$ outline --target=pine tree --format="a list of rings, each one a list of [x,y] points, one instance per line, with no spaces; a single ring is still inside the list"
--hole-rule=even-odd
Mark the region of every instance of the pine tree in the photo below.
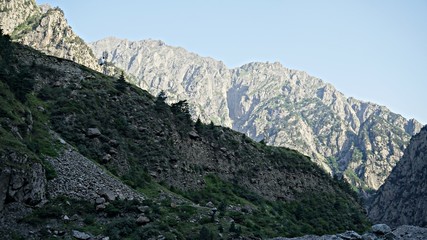
[[[162,102],[166,102],[164,101],[168,98],[167,97],[166,93],[162,90],[161,91],[157,96],[156,102],[157,101]]]
[[[116,89],[122,92],[125,92],[127,87],[128,87],[128,84],[125,79],[123,72],[122,72],[118,80],[117,81],[116,85]]]

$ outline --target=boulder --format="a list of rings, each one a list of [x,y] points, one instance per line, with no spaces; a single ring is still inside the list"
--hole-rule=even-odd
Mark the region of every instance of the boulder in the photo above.
[[[191,131],[188,133],[190,138],[192,139],[196,139],[200,138],[200,137],[197,132],[193,131]]]
[[[99,194],[103,197],[108,201],[114,201],[116,199],[116,195],[113,191],[109,190],[104,190]]]
[[[208,202],[207,202],[205,206],[211,208],[215,207],[214,206],[214,204],[210,201]]]
[[[150,219],[144,215],[141,215],[137,218],[136,223],[139,225],[144,225],[150,222]]]
[[[388,225],[384,224],[377,224],[372,226],[372,232],[378,235],[385,235],[389,233],[391,233],[392,230],[391,229]]]
[[[377,240],[378,238],[375,234],[371,233],[366,233],[362,235],[362,240]]]
[[[72,236],[77,239],[86,240],[91,238],[91,235],[90,235],[86,233],[75,230],[72,230]]]
[[[138,210],[142,213],[148,213],[150,208],[147,206],[138,206]]]
[[[349,240],[361,240],[362,238],[362,236],[357,233],[353,231],[347,231],[344,233],[336,235],[342,239]]]
[[[105,154],[102,158],[102,162],[105,163],[109,162],[111,160],[112,156],[109,154]]]
[[[106,205],[104,204],[100,204],[96,206],[96,211],[101,211],[105,209],[106,207]]]
[[[101,197],[97,198],[96,198],[95,202],[97,205],[105,203],[105,198]]]
[[[97,137],[101,136],[101,133],[99,129],[97,128],[88,128],[87,131],[87,136],[90,137]]]

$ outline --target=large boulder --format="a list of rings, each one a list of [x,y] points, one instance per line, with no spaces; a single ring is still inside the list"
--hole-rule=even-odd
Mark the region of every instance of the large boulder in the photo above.
[[[391,229],[388,225],[384,224],[377,224],[372,226],[372,232],[379,235],[385,235],[393,231]]]
[[[13,167],[9,166],[2,167],[0,171],[0,211],[3,210],[6,200],[9,202],[19,202],[34,206],[43,202],[46,200],[46,192],[47,182],[43,166],[39,163],[31,163],[27,156],[13,152],[8,154],[4,154],[0,156],[0,160],[7,162],[14,163]],[[25,167],[29,165],[31,167]]]
[[[97,128],[88,128],[87,131],[86,136],[87,134],[87,136],[92,138],[101,136],[101,133],[99,129]]]

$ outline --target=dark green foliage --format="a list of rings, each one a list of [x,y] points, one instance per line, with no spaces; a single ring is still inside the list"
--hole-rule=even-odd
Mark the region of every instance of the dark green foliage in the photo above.
[[[199,239],[202,240],[210,240],[214,239],[213,236],[212,232],[205,226],[203,226],[200,231],[199,235]]]
[[[69,199],[69,198],[61,196],[51,200],[49,203],[40,208],[36,208],[32,213],[21,220],[26,223],[33,225],[39,225],[43,224],[47,222],[51,219],[59,220],[63,215],[71,216],[75,214],[81,215],[92,214],[95,212],[94,206],[88,202],[85,201]]]
[[[118,215],[122,213],[124,214],[127,213],[137,213],[139,212],[138,208],[139,202],[135,200],[130,201],[124,200],[116,200],[109,203],[104,211],[109,217],[113,217]]]
[[[13,53],[14,46],[11,44],[9,35],[4,35],[1,31],[0,36],[0,56],[1,54],[0,63],[0,79],[9,85],[10,89],[14,93],[16,98],[22,102],[26,102],[26,95],[33,90],[34,82],[31,73],[34,69],[31,67],[25,67],[18,70],[12,67],[12,64],[18,61]]]
[[[121,219],[116,221],[115,221],[108,225],[107,226],[105,234],[109,236],[112,240],[120,240],[130,236],[134,233],[138,226],[137,225],[134,219]]]
[[[167,98],[167,97],[166,93],[162,90],[158,95],[156,101],[161,102],[165,102]]]
[[[165,102],[167,98],[166,93],[163,91],[161,91],[157,96],[155,103],[155,110],[160,113],[164,113],[168,111],[169,105]]]
[[[57,174],[54,168],[53,167],[48,161],[44,160],[43,162],[43,166],[45,170],[46,175],[46,179],[49,180],[51,180],[57,177]]]
[[[120,76],[115,85],[116,89],[120,91],[121,92],[125,92],[127,87],[130,85],[126,82],[123,72],[122,72]]]
[[[203,132],[204,125],[201,121],[200,118],[197,118],[195,125],[195,129],[200,133]]]
[[[309,194],[301,195],[298,201],[282,202],[284,201],[269,201],[258,195],[240,187],[234,184],[228,183],[213,175],[209,175],[205,178],[206,188],[196,191],[178,192],[195,202],[203,205],[210,201],[218,208],[219,213],[218,217],[222,218],[227,216],[232,218],[234,221],[227,230],[236,237],[242,234],[246,236],[260,236],[264,237],[281,236],[285,236],[292,237],[307,234],[327,234],[346,231],[351,228],[360,231],[364,231],[369,224],[366,219],[362,210],[355,206],[354,202],[350,202],[346,197],[329,194],[318,195],[316,194]],[[240,212],[227,209],[227,205],[256,206],[254,210],[248,211],[243,208]]]
[[[346,186],[331,178],[306,157],[291,149],[271,147],[254,141],[242,134],[213,124],[205,125],[199,120],[195,123],[191,120],[190,107],[186,101],[180,101],[170,106],[165,103],[166,95],[162,92],[157,98],[125,82],[124,75],[117,80],[80,67],[89,77],[57,84],[60,75],[54,67],[33,65],[17,67],[20,63],[4,63],[0,85],[1,104],[0,113],[0,151],[5,146],[20,150],[40,162],[43,156],[56,154],[60,148],[48,134],[49,128],[58,133],[85,156],[101,164],[112,173],[136,190],[144,193],[147,198],[142,204],[150,208],[144,213],[152,221],[144,226],[135,226],[135,220],[140,213],[137,202],[127,201],[112,201],[104,211],[96,212],[93,204],[62,199],[52,201],[28,218],[45,224],[48,220],[57,221],[62,213],[71,216],[76,213],[82,217],[79,228],[88,228],[92,234],[107,234],[113,239],[148,239],[162,234],[170,239],[182,239],[215,238],[220,230],[225,238],[242,236],[264,238],[279,236],[297,236],[305,234],[323,234],[350,229],[362,230],[367,224],[360,207],[351,197],[351,192]],[[25,101],[17,101],[6,79],[31,79],[31,70],[44,80],[37,83],[37,91],[33,94],[29,88],[23,90],[30,91]],[[260,177],[268,175],[270,170],[274,174],[281,174],[283,187],[290,190],[280,200],[256,182],[265,180]],[[9,119],[23,136],[23,140],[18,139],[4,123]],[[24,119],[30,111],[34,120],[33,129],[29,131]],[[86,129],[97,127],[102,133],[98,136],[90,136]],[[48,178],[56,177],[52,167],[44,162]],[[211,201],[218,210],[215,215],[205,205]],[[189,187],[176,179],[186,179]],[[108,154],[112,156],[110,160],[102,160]],[[201,185],[190,182],[201,180]],[[68,223],[75,228],[78,223]],[[37,111],[39,105],[45,111]],[[234,226],[230,226],[231,218]]]

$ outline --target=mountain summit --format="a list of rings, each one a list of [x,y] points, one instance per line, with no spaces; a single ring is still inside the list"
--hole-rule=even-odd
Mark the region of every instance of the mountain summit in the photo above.
[[[0,24],[4,33],[10,35],[15,40],[23,44],[30,46],[47,54],[71,60],[79,63],[96,70],[101,70],[97,63],[97,58],[94,56],[92,51],[82,39],[74,33],[72,29],[68,24],[65,18],[64,13],[60,8],[53,8],[48,5],[38,6],[34,0],[0,0]]]
[[[164,90],[171,102],[187,99],[191,107],[193,116],[199,118],[203,121],[224,125],[246,134],[257,141],[263,140],[271,145],[291,147],[307,155],[329,172],[336,174],[342,174],[355,186],[363,188],[377,189],[383,182],[401,156],[411,136],[419,131],[422,125],[415,120],[408,120],[382,106],[346,97],[331,85],[304,72],[285,68],[279,63],[250,63],[234,69],[229,69],[221,62],[211,58],[201,57],[182,48],[168,46],[161,41],[149,40],[135,42],[113,38],[108,38],[89,44],[98,56],[102,51],[108,51],[112,57],[112,62],[138,78],[136,84],[154,94]]]

